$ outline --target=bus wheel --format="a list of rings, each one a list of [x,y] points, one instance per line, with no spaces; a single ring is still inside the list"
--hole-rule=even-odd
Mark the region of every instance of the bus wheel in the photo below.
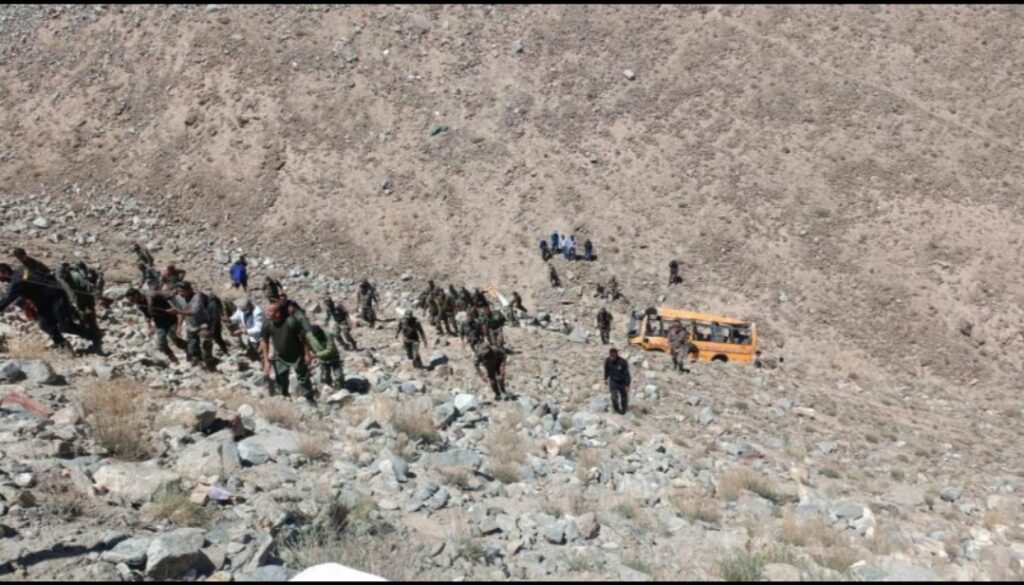
[[[714,356],[711,361],[714,362],[720,362],[724,363],[729,361],[728,360],[727,356],[719,354],[719,355]]]

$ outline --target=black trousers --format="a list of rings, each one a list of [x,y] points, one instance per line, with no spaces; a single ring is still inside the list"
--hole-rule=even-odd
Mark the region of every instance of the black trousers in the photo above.
[[[99,342],[100,334],[98,327],[88,327],[74,320],[71,309],[66,298],[62,296],[53,295],[49,298],[36,303],[37,315],[37,320],[40,327],[49,336],[56,346],[65,345],[67,341],[63,338],[62,333],[67,333],[95,342]]]
[[[613,381],[609,381],[609,387],[611,395],[611,400],[613,408],[618,414],[625,414],[628,406],[628,385],[617,383]]]

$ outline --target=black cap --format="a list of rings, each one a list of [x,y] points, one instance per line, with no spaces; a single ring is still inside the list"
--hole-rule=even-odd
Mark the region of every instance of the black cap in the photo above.
[[[192,290],[193,288],[191,282],[186,280],[187,281],[182,281],[177,284],[177,288],[184,290]]]

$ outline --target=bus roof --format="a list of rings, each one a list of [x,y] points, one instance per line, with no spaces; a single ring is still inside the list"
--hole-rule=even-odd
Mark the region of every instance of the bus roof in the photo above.
[[[725,325],[748,325],[749,323],[741,320],[717,315],[664,307],[658,307],[658,315],[665,319],[694,320],[699,321],[716,322]]]

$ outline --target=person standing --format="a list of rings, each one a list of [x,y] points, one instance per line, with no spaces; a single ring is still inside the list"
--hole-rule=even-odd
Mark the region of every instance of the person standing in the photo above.
[[[604,378],[609,388],[613,409],[619,414],[625,414],[628,407],[628,391],[631,381],[628,362],[619,356],[618,351],[612,347],[604,364]]]
[[[669,285],[678,284],[682,284],[682,279],[679,273],[679,265],[677,260],[673,259],[669,264],[670,276],[669,281]]]
[[[174,299],[177,305],[169,311],[179,316],[179,323],[184,320],[186,328],[186,335],[187,355],[191,363],[201,362],[208,371],[215,371],[216,365],[216,360],[213,355],[213,344],[211,323],[213,318],[219,319],[221,315],[211,316],[209,309],[209,303],[204,293],[194,291],[192,284],[188,281],[182,281],[176,284],[177,295]]]
[[[244,297],[235,301],[236,311],[228,320],[232,335],[238,337],[240,345],[250,359],[258,359],[258,343],[260,339],[265,318],[263,310]]]
[[[308,341],[304,333],[304,329],[294,317],[288,315],[285,307],[280,304],[270,304],[267,309],[267,320],[262,328],[260,350],[263,361],[263,373],[265,379],[274,381],[277,387],[285,397],[289,397],[289,374],[294,368],[299,386],[303,392],[307,403],[315,404],[314,396],[306,357]],[[270,356],[273,348],[273,357]]]
[[[347,350],[354,351],[357,349],[357,345],[351,333],[351,318],[349,313],[342,303],[336,304],[330,296],[326,296],[324,302],[326,313],[325,326],[330,323],[331,319],[335,320],[334,334],[338,342]]]
[[[607,344],[609,343],[610,330],[612,321],[612,317],[611,313],[607,311],[603,306],[597,315],[597,324],[600,332],[602,343]]]
[[[553,288],[557,288],[561,287],[560,279],[556,270],[553,264],[549,264],[549,277],[551,284]]]
[[[505,387],[507,355],[505,351],[488,343],[484,342],[477,356],[473,366],[484,381],[489,383],[494,393],[496,401],[513,399]],[[481,364],[486,372],[486,377],[481,369]]]
[[[241,288],[247,292],[247,263],[243,255],[230,266],[230,273],[232,280],[232,288]]]
[[[427,343],[427,339],[422,326],[411,310],[407,310],[399,323],[396,335],[402,337],[403,345],[408,359],[412,359],[414,367],[419,368],[423,367],[418,345],[422,342],[426,347]]]
[[[335,390],[339,390],[345,381],[340,353],[333,337],[325,332],[319,325],[314,325],[307,339],[315,356],[320,361],[321,382],[325,387],[329,387]]]
[[[593,246],[591,241],[589,238],[584,241],[583,247],[584,251],[584,257],[585,261],[589,262],[593,261]]]
[[[171,311],[172,307],[169,296],[165,293],[160,291],[151,291],[144,295],[140,290],[131,287],[125,294],[125,299],[131,304],[137,307],[147,320],[150,335],[155,335],[157,349],[166,355],[171,363],[177,364],[178,360],[168,342],[170,340],[180,349],[185,350],[186,342],[178,337],[176,331],[177,319]]]

